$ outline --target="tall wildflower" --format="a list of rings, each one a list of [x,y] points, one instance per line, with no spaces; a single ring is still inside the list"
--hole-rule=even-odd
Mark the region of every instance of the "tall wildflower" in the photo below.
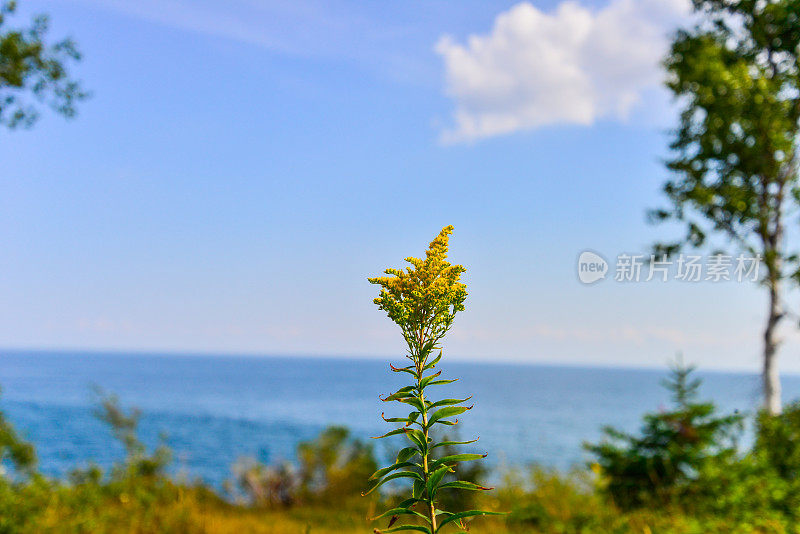
[[[411,444],[399,451],[394,464],[376,471],[370,479],[373,483],[366,495],[391,480],[408,479],[412,482],[411,495],[396,507],[378,516],[376,520],[390,518],[387,530],[374,530],[380,532],[418,531],[435,534],[449,524],[465,529],[464,519],[493,513],[479,510],[471,510],[456,512],[441,510],[436,505],[438,492],[453,490],[486,490],[490,489],[468,481],[444,481],[447,474],[454,473],[454,466],[459,462],[479,460],[486,455],[462,453],[440,456],[437,449],[472,443],[478,440],[436,442],[430,433],[435,424],[454,426],[459,421],[452,419],[473,407],[462,405],[470,399],[444,399],[432,402],[426,395],[426,387],[450,384],[456,380],[440,379],[441,371],[432,371],[442,357],[440,342],[453,324],[456,313],[463,311],[467,293],[465,284],[459,280],[466,269],[460,265],[452,265],[447,261],[448,241],[454,227],[447,225],[429,245],[425,259],[410,257],[405,260],[411,265],[403,269],[387,269],[383,277],[370,278],[369,282],[380,286],[380,294],[373,302],[398,325],[407,344],[409,365],[404,367],[389,366],[393,372],[410,374],[414,382],[381,399],[385,402],[395,401],[410,406],[408,417],[388,418],[382,416],[386,422],[403,425],[379,437],[404,435]],[[416,523],[393,526],[400,516],[412,516]]]

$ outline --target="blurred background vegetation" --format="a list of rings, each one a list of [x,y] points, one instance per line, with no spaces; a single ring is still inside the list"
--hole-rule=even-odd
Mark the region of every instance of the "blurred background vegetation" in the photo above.
[[[643,416],[640,431],[631,434],[607,427],[602,442],[585,444],[592,461],[565,473],[534,466],[491,472],[477,465],[457,473],[458,478],[481,482],[499,482],[491,493],[455,492],[441,496],[449,507],[483,507],[511,512],[500,518],[475,520],[473,531],[551,533],[753,533],[796,533],[800,519],[800,402],[787,405],[780,416],[721,414],[713,403],[698,399],[699,380],[693,378],[693,369],[676,363],[664,384],[674,396],[672,406]],[[360,497],[369,476],[376,468],[378,452],[342,427],[328,427],[313,440],[298,444],[295,459],[266,464],[244,457],[233,466],[230,479],[221,492],[194,480],[168,475],[173,455],[164,444],[148,450],[136,434],[140,412],[123,407],[115,396],[99,392],[96,414],[125,449],[125,456],[107,471],[95,465],[76,467],[63,481],[46,477],[37,470],[35,450],[0,413],[0,454],[3,470],[0,480],[0,533],[61,532],[161,532],[168,533],[287,532],[363,532],[379,525],[368,522],[380,508],[400,499],[399,487],[391,487],[379,495]],[[746,425],[752,426],[754,437],[743,446]]]

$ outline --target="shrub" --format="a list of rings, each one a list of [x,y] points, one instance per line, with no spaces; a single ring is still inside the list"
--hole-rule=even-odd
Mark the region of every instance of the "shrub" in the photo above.
[[[251,458],[242,458],[233,466],[233,470],[237,485],[244,494],[246,499],[249,503],[258,507],[273,508],[287,508],[297,503],[300,483],[296,467],[290,462],[286,461],[271,465],[265,465]]]
[[[513,527],[533,528],[536,532],[557,533],[570,533],[601,532],[603,524],[608,524],[610,518],[616,515],[615,511],[600,499],[593,491],[592,485],[586,474],[577,471],[566,474],[534,465],[530,469],[526,480],[517,474],[507,476],[499,495],[502,505],[512,509],[507,519],[508,524]]]
[[[311,504],[321,504],[340,503],[359,494],[365,478],[370,476],[377,468],[372,446],[352,437],[348,429],[340,426],[331,426],[324,430],[313,440],[300,443],[297,448],[298,465],[285,461],[267,466],[250,459],[241,459],[234,467],[237,483],[249,502],[258,506],[271,507],[289,507],[300,503]]]
[[[584,447],[595,455],[601,474],[601,482],[616,504],[626,510],[648,505],[659,506],[674,504],[691,496],[699,474],[708,462],[721,463],[736,456],[735,437],[742,429],[742,415],[717,416],[714,403],[700,403],[695,400],[700,381],[691,377],[694,368],[676,362],[672,368],[670,378],[663,383],[672,393],[673,406],[671,410],[647,414],[643,418],[644,423],[639,435],[628,434],[610,427],[604,428],[606,439],[598,444],[588,444]]]
[[[99,398],[95,416],[110,427],[112,434],[124,447],[126,454],[124,461],[112,468],[112,476],[118,478],[135,477],[159,477],[165,475],[165,470],[171,459],[171,451],[164,443],[165,439],[162,435],[162,442],[152,453],[148,453],[147,448],[138,437],[137,433],[141,412],[136,408],[131,408],[126,411],[120,404],[118,397],[112,394],[107,394],[99,389],[95,391]]]
[[[29,475],[35,471],[36,465],[36,455],[33,445],[23,440],[2,412],[0,412],[0,475],[5,474],[7,468],[11,467],[18,475],[25,476]]]
[[[800,480],[800,401],[796,401],[784,407],[783,413],[776,415],[771,415],[765,412],[759,413],[756,419],[756,440],[754,450],[757,454],[761,455],[770,466],[775,469],[777,475],[786,480]]]

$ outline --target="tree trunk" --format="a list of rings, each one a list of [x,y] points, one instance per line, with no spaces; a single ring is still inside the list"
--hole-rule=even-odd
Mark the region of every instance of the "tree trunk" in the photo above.
[[[776,337],[776,328],[782,316],[779,300],[779,282],[771,279],[770,284],[768,317],[767,324],[764,334],[763,375],[763,409],[771,415],[777,415],[781,413],[781,388],[777,364],[777,355],[778,341]]]

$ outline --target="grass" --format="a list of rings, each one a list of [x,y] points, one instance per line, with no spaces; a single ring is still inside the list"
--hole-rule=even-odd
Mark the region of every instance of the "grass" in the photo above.
[[[265,509],[229,502],[205,487],[180,485],[163,478],[142,477],[109,483],[84,482],[70,485],[41,481],[14,488],[5,486],[0,498],[0,533],[19,533],[208,534],[351,534],[369,532],[375,527],[386,527],[385,521],[378,525],[367,521],[384,504],[368,498],[347,497],[322,503],[306,503],[283,509]],[[507,517],[477,519],[471,525],[471,532],[499,534],[628,534],[736,534],[740,533],[783,534],[800,532],[783,522],[766,519],[739,525],[733,520],[720,517],[691,517],[676,509],[621,511],[593,489],[591,478],[581,473],[562,474],[535,468],[527,472],[518,472],[508,476],[500,488],[482,497],[477,504],[485,509],[510,511]]]

